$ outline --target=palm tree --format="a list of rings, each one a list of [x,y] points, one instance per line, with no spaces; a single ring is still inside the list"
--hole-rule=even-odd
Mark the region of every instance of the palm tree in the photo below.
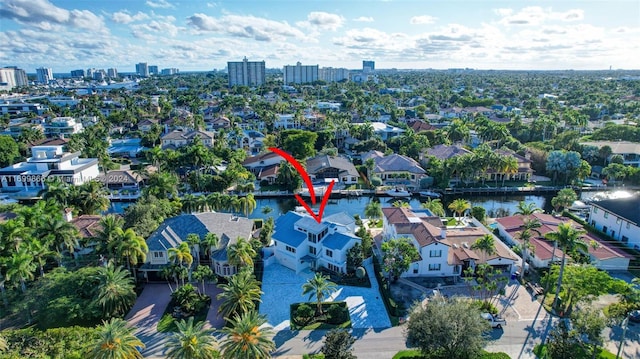
[[[249,268],[252,272],[254,263],[253,258],[255,258],[257,254],[255,250],[251,244],[248,240],[241,237],[238,237],[235,243],[228,246],[227,253],[229,263],[238,267],[244,267]]]
[[[190,249],[188,242],[181,242],[178,247],[168,248],[168,256],[169,260],[177,264],[182,268],[190,268],[194,260],[192,255]],[[184,276],[182,281],[184,285]]]
[[[108,249],[115,254],[116,258],[121,257],[119,258],[126,257],[127,267],[131,271],[133,266],[135,266],[146,261],[146,256],[149,250],[146,242],[142,236],[137,235],[133,229],[129,228],[123,231],[120,227],[116,234],[116,237],[112,243],[112,246]],[[131,272],[134,276],[135,279],[135,272]]]
[[[496,253],[495,240],[493,235],[489,234],[485,234],[485,235],[478,239],[471,245],[471,249],[479,251],[485,253],[488,257]]]
[[[275,344],[271,338],[272,330],[261,326],[266,323],[266,318],[252,310],[237,317],[228,319],[229,325],[223,328],[222,331],[226,336],[221,345],[223,359],[262,359],[271,358],[271,353],[275,348]]]
[[[526,269],[526,265],[528,256],[528,251],[530,248],[530,240],[532,236],[532,231],[540,235],[540,232],[536,229],[541,227],[540,221],[536,218],[532,219],[528,218],[524,220],[523,226],[523,230],[519,233],[519,237],[522,242],[522,261],[523,259],[522,271],[520,274],[521,278],[524,278],[524,274]]]
[[[26,280],[34,280],[34,273],[36,269],[36,265],[33,261],[33,258],[26,248],[20,248],[19,250],[11,255],[5,263],[7,268],[6,273],[6,280],[10,280],[15,277],[19,281],[22,292],[26,294]]]
[[[513,214],[517,215],[521,215],[526,216],[536,213],[541,213],[542,211],[541,209],[537,207],[535,203],[531,202],[529,203],[523,202],[525,201],[520,201],[517,206],[517,211]]]
[[[507,177],[509,177],[513,174],[517,174],[518,172],[518,163],[516,159],[512,156],[502,156],[500,163],[501,171],[503,172],[502,181],[502,186],[504,186],[505,181]]]
[[[109,256],[113,256],[113,254],[110,247],[117,237],[124,226],[124,220],[120,215],[109,214],[100,219],[100,229],[97,231],[96,236],[97,244],[96,251],[102,253],[109,252]]]
[[[68,183],[64,182],[58,177],[49,177],[46,181],[46,185],[45,189],[39,192],[39,196],[40,194],[44,200],[53,200],[57,203],[64,207],[67,205],[70,194],[70,186]]]
[[[458,218],[457,219],[458,223],[461,223],[462,215],[465,211],[471,208],[471,206],[470,202],[464,199],[460,198],[458,198],[453,201],[453,202],[449,204],[448,208],[458,214]]]
[[[421,207],[429,210],[433,215],[441,217],[445,216],[445,211],[442,203],[440,199],[436,199],[428,198],[427,201],[421,204]]]
[[[202,286],[202,293],[205,294],[205,281],[207,280],[214,279],[215,277],[211,268],[207,265],[198,265],[195,271],[193,271],[193,277],[196,281],[200,281]]]
[[[254,211],[257,205],[257,203],[254,197],[253,193],[248,193],[246,196],[241,199],[241,206],[243,214],[247,217]]]
[[[189,243],[190,247],[192,250],[192,254],[195,258],[196,265],[200,263],[200,248],[201,240],[199,235],[195,233],[189,233],[186,238],[186,242]]]
[[[147,182],[147,186],[145,187],[144,194],[148,196],[151,195],[159,199],[169,199],[177,196],[178,192],[177,188],[178,184],[178,178],[174,175],[170,173],[164,172],[157,172],[150,176]]]
[[[112,317],[123,316],[132,305],[136,299],[136,295],[134,288],[133,280],[129,273],[121,267],[116,267],[112,265],[104,267],[98,267],[96,277],[98,284],[96,288],[96,298],[97,302],[102,308],[104,317]]]
[[[255,309],[256,303],[260,301],[262,293],[260,289],[260,284],[255,278],[252,272],[244,270],[230,277],[227,284],[219,284],[218,287],[223,291],[217,297],[218,300],[223,300],[217,312],[222,313],[223,317],[232,319],[240,315]]]
[[[35,239],[32,238],[27,244],[29,253],[37,263],[39,268],[41,278],[44,277],[44,265],[46,264],[47,258],[57,255],[55,251],[50,250],[50,243]]]
[[[316,298],[316,312],[318,315],[322,315],[322,303],[325,297],[330,296],[336,289],[336,284],[328,280],[330,277],[325,276],[318,272],[315,276],[303,284],[303,295],[309,294],[309,301],[314,297]]]
[[[209,258],[210,258],[213,251],[217,249],[219,243],[219,239],[217,235],[214,233],[210,232],[206,234],[204,238],[201,242],[202,248]]]
[[[213,359],[219,357],[216,340],[213,336],[215,329],[203,329],[204,322],[200,322],[194,323],[194,317],[189,317],[188,320],[181,320],[176,322],[177,332],[173,333],[167,340],[166,344],[167,352],[167,358],[174,359]]]
[[[39,228],[37,229],[41,238],[46,238],[51,241],[60,254],[65,247],[71,253],[73,253],[78,244],[79,233],[77,228],[72,224],[60,218],[51,217],[44,220]]]
[[[17,250],[23,242],[28,241],[31,237],[30,228],[25,226],[24,219],[20,217],[17,217],[6,221],[2,223],[4,225],[0,229],[0,234],[3,241],[8,245],[13,244],[16,250]]]
[[[567,251],[571,251],[578,250],[584,252],[588,252],[588,245],[581,239],[582,235],[586,233],[586,231],[574,228],[570,223],[560,223],[556,231],[545,234],[546,239],[556,242],[558,247],[562,249],[562,257],[560,265],[560,270],[553,303],[553,306],[556,307],[562,283],[565,265],[566,255]]]
[[[109,208],[110,201],[108,198],[108,192],[102,183],[95,181],[91,181],[85,183],[78,187],[78,203],[73,203],[78,205],[78,210],[83,214],[96,214]]]
[[[134,335],[135,328],[127,327],[127,322],[118,318],[113,318],[109,321],[104,321],[102,325],[97,328],[98,334],[97,339],[93,341],[88,348],[88,357],[94,359],[142,359],[143,357],[137,348],[145,348],[145,344]]]
[[[369,218],[370,219],[376,219],[376,220],[382,216],[382,212],[381,205],[379,201],[370,201],[365,208],[365,213],[364,211],[365,216]]]
[[[393,207],[398,208],[410,208],[410,204],[407,202],[401,200],[397,200],[392,203],[392,205]]]
[[[198,202],[198,197],[190,193],[188,193],[183,196],[181,200],[182,206],[182,211],[185,213],[192,213],[197,210],[199,209],[197,208]]]

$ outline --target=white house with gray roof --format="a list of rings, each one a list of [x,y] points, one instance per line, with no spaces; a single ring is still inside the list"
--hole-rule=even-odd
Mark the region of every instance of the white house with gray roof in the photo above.
[[[609,199],[591,202],[589,212],[588,221],[593,227],[620,242],[631,248],[640,249],[640,195],[636,195],[626,198]]]
[[[236,266],[229,264],[227,254],[227,247],[237,242],[238,238],[250,239],[254,231],[254,224],[252,220],[227,213],[204,212],[193,214],[184,214],[166,219],[157,230],[152,233],[146,241],[149,248],[146,263],[139,269],[151,275],[151,271],[156,274],[169,263],[168,250],[179,246],[185,240],[189,234],[196,234],[202,239],[209,233],[215,233],[219,239],[219,246],[212,250],[211,261],[211,267],[217,275],[225,277],[231,276],[237,272]]]
[[[355,184],[358,182],[359,174],[353,163],[349,159],[339,156],[320,155],[307,160],[306,165],[307,171],[312,179],[337,179],[339,183],[346,184]]]
[[[380,177],[385,185],[398,186],[403,186],[410,190],[416,190],[420,188],[420,180],[427,177],[426,172],[414,159],[403,155],[393,154],[386,156],[382,153],[378,151],[371,151],[361,156],[364,162],[371,158],[374,162],[373,172],[376,176]]]
[[[293,270],[297,273],[307,268],[314,269],[324,267],[335,272],[346,273],[347,251],[361,239],[353,234],[356,228],[354,219],[345,213],[340,213],[325,217],[320,224],[309,215],[293,212],[288,212],[277,219],[272,237],[274,244],[274,252],[276,260],[282,265]]]

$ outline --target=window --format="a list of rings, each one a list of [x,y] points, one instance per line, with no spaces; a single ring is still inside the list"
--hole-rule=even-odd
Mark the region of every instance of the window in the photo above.
[[[328,265],[327,263],[327,268],[332,271],[337,272],[341,272],[341,268],[337,266],[330,263]]]
[[[442,257],[442,250],[430,250],[429,256],[432,257]]]
[[[594,207],[594,213],[598,213],[598,208]]]
[[[293,253],[296,253],[296,249],[293,247],[286,245],[288,246],[285,246],[286,251]]]
[[[630,222],[627,222],[626,225],[626,229],[630,229]]]
[[[621,223],[621,219],[620,218],[616,218],[616,224],[620,224]]]
[[[316,248],[311,246],[309,246],[309,253],[315,255],[316,255]]]
[[[611,237],[615,238],[615,232],[613,229],[611,232]]]
[[[606,213],[605,211],[604,216],[605,219],[608,218],[609,213],[607,211]]]
[[[439,271],[441,268],[441,264],[437,263],[438,264],[429,264],[429,271]]]
[[[333,253],[332,250],[326,249],[325,252],[326,256],[331,257],[333,257]]]
[[[608,228],[607,226],[603,226],[602,232],[605,234],[607,234]]]
[[[629,239],[627,236],[622,236],[621,242],[622,241],[624,243],[628,243]]]
[[[163,258],[163,252],[154,252],[154,258]]]

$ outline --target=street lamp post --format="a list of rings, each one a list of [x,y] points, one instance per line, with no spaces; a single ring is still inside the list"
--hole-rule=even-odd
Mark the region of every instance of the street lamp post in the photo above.
[[[621,352],[624,345],[624,344],[626,333],[628,326],[628,322],[629,316],[627,315],[623,321],[622,323],[623,329],[622,336],[618,349],[616,356],[616,359],[619,359],[620,357]]]

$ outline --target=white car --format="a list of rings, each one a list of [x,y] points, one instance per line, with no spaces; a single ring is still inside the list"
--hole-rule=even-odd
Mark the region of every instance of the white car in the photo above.
[[[490,313],[481,313],[482,318],[486,320],[490,323],[492,328],[494,328],[501,329],[503,325],[506,325],[506,320],[500,317],[494,315]]]

